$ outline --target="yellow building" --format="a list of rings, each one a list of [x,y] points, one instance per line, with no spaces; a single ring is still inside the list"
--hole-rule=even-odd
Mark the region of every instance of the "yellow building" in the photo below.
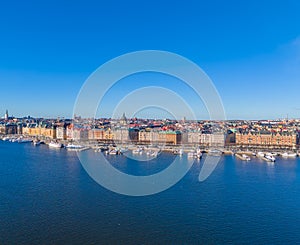
[[[56,129],[51,127],[52,128],[48,128],[47,127],[43,128],[40,128],[40,135],[45,137],[47,138],[56,139]]]
[[[115,136],[113,131],[109,128],[108,129],[104,131],[104,139],[107,140],[114,140]]]

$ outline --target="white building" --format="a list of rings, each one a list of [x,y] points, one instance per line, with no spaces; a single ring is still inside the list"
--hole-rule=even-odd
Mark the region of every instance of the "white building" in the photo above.
[[[129,140],[129,132],[127,128],[116,128],[112,129],[112,131],[114,135],[114,141],[122,143],[128,142]]]
[[[56,130],[56,138],[60,140],[65,140],[67,137],[66,133],[66,129],[63,127],[57,127]]]
[[[205,146],[214,147],[223,147],[225,143],[225,134],[221,132],[219,132],[217,133],[205,134],[201,134],[200,137],[200,144]]]

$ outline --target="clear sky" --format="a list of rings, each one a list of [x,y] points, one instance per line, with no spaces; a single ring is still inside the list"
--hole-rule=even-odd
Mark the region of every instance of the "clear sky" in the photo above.
[[[195,62],[210,76],[219,92],[228,118],[267,118],[300,117],[300,102],[299,98],[300,76],[300,1],[160,1],[156,0],[148,1],[53,1],[2,1],[0,7],[0,115],[5,113],[5,109],[15,116],[27,115],[52,117],[59,116],[71,117],[76,96],[85,80],[98,66],[115,57],[132,51],[152,49],[164,50],[177,53]],[[107,103],[115,104],[115,96],[110,96]],[[124,90],[119,86],[119,92]],[[154,81],[159,84],[160,79]]]

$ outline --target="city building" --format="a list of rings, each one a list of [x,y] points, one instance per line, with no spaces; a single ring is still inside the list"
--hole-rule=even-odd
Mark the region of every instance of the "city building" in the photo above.
[[[265,131],[253,132],[249,131],[247,132],[237,133],[236,136],[236,145],[241,146],[248,146],[259,147],[263,146],[282,147],[295,147],[298,143],[298,133],[292,132],[275,132]]]
[[[66,140],[67,138],[66,128],[64,126],[60,126],[56,128],[56,138],[60,140]]]

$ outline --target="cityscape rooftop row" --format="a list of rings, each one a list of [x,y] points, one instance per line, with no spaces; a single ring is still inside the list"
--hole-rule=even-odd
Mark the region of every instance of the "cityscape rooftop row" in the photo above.
[[[126,118],[125,114],[119,119],[83,119],[77,116],[74,120],[68,119],[53,119],[33,118],[29,117],[21,118],[10,117],[6,111],[5,118],[0,120],[0,134],[4,135],[11,134],[17,134],[34,137],[40,137],[49,139],[66,140],[92,141],[107,142],[111,141],[122,142],[148,143],[153,142],[165,142],[172,145],[185,144],[196,144],[208,146],[222,146],[226,145],[235,146],[266,146],[297,148],[299,144],[300,120],[280,120],[246,121],[242,120],[212,121],[206,120],[200,121],[190,121],[183,119],[178,121],[167,119],[163,120],[143,119],[134,118],[130,119]]]

